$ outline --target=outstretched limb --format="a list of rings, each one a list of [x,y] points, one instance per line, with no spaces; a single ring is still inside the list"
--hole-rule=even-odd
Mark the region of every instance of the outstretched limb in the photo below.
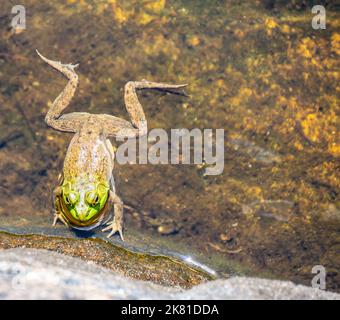
[[[104,232],[110,230],[112,230],[111,231],[107,237],[108,238],[118,231],[122,241],[124,241],[122,229],[123,219],[123,203],[121,199],[114,193],[110,191],[109,199],[112,205],[113,203],[114,207],[114,216],[113,220],[107,223],[107,227],[101,230]]]
[[[41,59],[55,69],[60,72],[69,79],[68,83],[64,89],[55,100],[52,106],[47,113],[45,118],[45,122],[51,127],[59,131],[74,132],[79,128],[84,115],[89,115],[84,113],[73,113],[66,115],[61,115],[68,106],[74,94],[78,84],[78,76],[74,70],[78,65],[67,64],[63,64],[60,62],[50,60],[41,55],[37,49],[36,51]]]
[[[103,125],[108,135],[127,137],[136,137],[145,135],[147,132],[147,123],[143,108],[139,101],[137,94],[137,90],[149,89],[161,91],[179,95],[178,89],[184,88],[187,84],[174,85],[162,83],[152,82],[145,80],[141,81],[129,81],[125,86],[125,91],[124,95],[125,105],[131,119],[131,123],[125,120],[115,117],[107,115],[101,115],[103,121]]]
[[[142,107],[138,99],[136,90],[148,89],[152,89],[166,92],[171,93],[177,93],[176,90],[180,89],[188,85],[187,84],[175,85],[147,81],[145,80],[140,81],[129,81],[125,86],[125,92],[124,97],[126,108],[130,116],[132,124],[137,128],[142,130],[145,122],[146,126],[146,120],[144,112]]]

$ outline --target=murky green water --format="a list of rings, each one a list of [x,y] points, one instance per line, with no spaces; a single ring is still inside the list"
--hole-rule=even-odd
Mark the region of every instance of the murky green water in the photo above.
[[[174,83],[188,82],[190,98],[147,92],[139,94],[150,128],[221,128],[225,129],[225,165],[223,174],[216,176],[203,176],[203,167],[191,165],[116,165],[117,188],[124,202],[131,207],[125,214],[126,245],[147,251],[157,247],[158,253],[191,256],[226,276],[235,273],[286,279],[309,285],[313,275],[310,271],[314,265],[324,265],[327,271],[327,288],[336,291],[340,288],[339,132],[339,91],[340,17],[338,8],[330,4],[327,8],[327,30],[313,30],[311,26],[312,15],[309,9],[281,6],[279,1],[242,1],[237,5],[229,1],[55,1],[48,3],[31,0],[22,2],[27,11],[26,30],[14,33],[10,28],[12,1],[1,1],[0,17],[0,229],[18,233],[45,233],[64,232],[62,224],[54,231],[47,226],[52,220],[50,199],[71,135],[54,131],[45,125],[44,117],[51,103],[65,85],[65,79],[42,63],[35,54],[36,48],[49,58],[79,64],[80,86],[72,103],[72,110],[111,114],[128,119],[123,102],[123,87],[127,81],[144,79]]]

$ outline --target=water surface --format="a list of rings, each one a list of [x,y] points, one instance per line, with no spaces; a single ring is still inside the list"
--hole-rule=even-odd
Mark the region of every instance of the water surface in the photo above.
[[[0,229],[18,233],[54,233],[46,225],[52,222],[51,193],[61,169],[67,146],[72,136],[46,127],[44,117],[53,100],[65,86],[65,79],[40,61],[35,53],[36,48],[46,56],[67,63],[79,63],[80,85],[71,106],[72,110],[111,114],[129,119],[123,104],[123,88],[126,81],[144,79],[174,83],[189,83],[188,91],[190,98],[147,92],[139,94],[150,128],[201,128],[223,128],[225,132],[225,165],[223,174],[216,176],[204,176],[204,165],[116,165],[115,174],[118,192],[129,207],[125,216],[125,235],[127,244],[137,242],[144,248],[151,244],[166,252],[193,256],[223,275],[242,274],[286,279],[310,285],[312,267],[321,264],[327,268],[327,289],[337,291],[340,287],[339,132],[339,92],[340,16],[337,6],[327,6],[327,30],[313,30],[311,26],[312,15],[309,9],[282,5],[280,1],[179,1],[162,0],[152,1],[55,1],[48,3],[35,0],[21,1],[27,12],[27,29],[16,33],[10,27],[12,1],[4,0],[0,6]]]

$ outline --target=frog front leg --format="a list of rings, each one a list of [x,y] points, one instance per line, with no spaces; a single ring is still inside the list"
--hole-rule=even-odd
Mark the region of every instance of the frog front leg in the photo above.
[[[114,209],[114,216],[113,220],[107,223],[107,227],[101,230],[104,232],[110,230],[111,230],[108,236],[107,235],[108,238],[118,231],[121,238],[124,241],[122,229],[123,217],[123,203],[121,199],[115,193],[110,190],[109,199],[111,206],[113,203]]]
[[[68,224],[64,217],[62,213],[62,209],[61,205],[60,200],[62,196],[62,190],[61,186],[57,186],[53,191],[54,210],[54,217],[52,226],[56,226],[57,221],[59,220],[67,226],[68,226]]]

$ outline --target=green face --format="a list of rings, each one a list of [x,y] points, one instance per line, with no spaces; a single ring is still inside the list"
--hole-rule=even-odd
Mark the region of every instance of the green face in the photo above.
[[[107,201],[109,192],[109,188],[105,184],[99,183],[95,184],[91,183],[85,184],[79,184],[75,183],[71,184],[70,182],[65,181],[62,187],[62,200],[73,218],[79,221],[84,222],[89,220],[101,212],[105,205]]]

